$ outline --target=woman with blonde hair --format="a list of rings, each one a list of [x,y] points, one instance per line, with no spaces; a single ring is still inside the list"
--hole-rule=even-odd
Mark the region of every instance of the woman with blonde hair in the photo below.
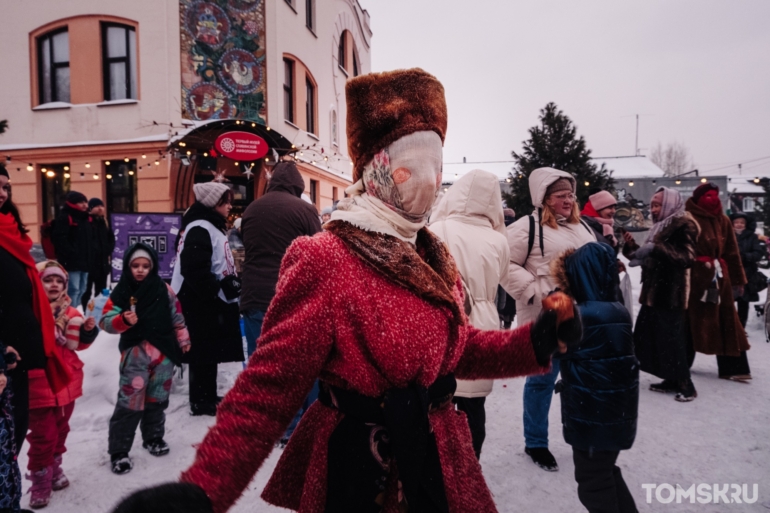
[[[532,215],[523,217],[507,228],[507,236],[510,252],[510,263],[507,276],[502,280],[503,289],[516,300],[519,327],[535,320],[542,309],[542,300],[557,287],[549,270],[549,262],[565,251],[578,248],[590,242],[597,242],[593,230],[581,222],[579,208],[575,196],[576,182],[574,177],[567,172],[546,167],[534,170],[529,177],[530,194],[535,211]],[[548,471],[558,471],[557,462],[548,449],[548,415],[556,378],[559,372],[559,359],[554,359],[550,373],[528,377],[524,389],[524,420],[525,452],[532,457],[534,463]]]

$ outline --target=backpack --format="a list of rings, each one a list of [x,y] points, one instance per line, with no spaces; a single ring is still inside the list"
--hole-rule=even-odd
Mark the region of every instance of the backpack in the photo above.
[[[535,220],[532,214],[528,215],[529,221],[528,246],[527,254],[524,261],[520,267],[524,267],[534,246],[535,236]],[[538,223],[540,227],[539,234],[539,245],[541,252],[541,256],[544,256],[543,232],[542,225]],[[591,235],[595,232],[580,218],[579,222]],[[542,214],[541,209],[538,209],[539,218]]]

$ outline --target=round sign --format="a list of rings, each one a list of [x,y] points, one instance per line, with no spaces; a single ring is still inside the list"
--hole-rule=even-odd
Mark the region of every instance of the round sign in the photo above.
[[[251,133],[239,131],[232,131],[221,134],[215,141],[215,149],[222,155],[231,159],[241,161],[250,161],[259,159],[267,155],[269,148],[267,143],[263,138]]]

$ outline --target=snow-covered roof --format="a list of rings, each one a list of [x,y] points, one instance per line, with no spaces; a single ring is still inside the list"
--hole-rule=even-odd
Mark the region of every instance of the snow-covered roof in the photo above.
[[[764,190],[762,186],[753,182],[754,177],[750,176],[734,174],[735,175],[728,175],[728,184],[727,188],[730,193],[749,194],[763,194]]]
[[[593,158],[592,162],[601,168],[601,164],[605,164],[607,169],[612,171],[612,177],[616,179],[654,177],[663,177],[665,174],[663,170],[656,165],[645,156],[628,156],[624,157],[605,157]]]

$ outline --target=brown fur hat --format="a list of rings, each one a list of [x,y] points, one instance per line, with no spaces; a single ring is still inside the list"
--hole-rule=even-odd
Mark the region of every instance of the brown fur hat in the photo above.
[[[433,76],[419,68],[363,75],[349,80],[346,86],[348,151],[354,163],[353,182],[360,180],[365,165],[380,151],[402,137],[420,131],[434,131],[440,136],[443,144],[447,127],[447,113],[444,89],[440,82]]]

